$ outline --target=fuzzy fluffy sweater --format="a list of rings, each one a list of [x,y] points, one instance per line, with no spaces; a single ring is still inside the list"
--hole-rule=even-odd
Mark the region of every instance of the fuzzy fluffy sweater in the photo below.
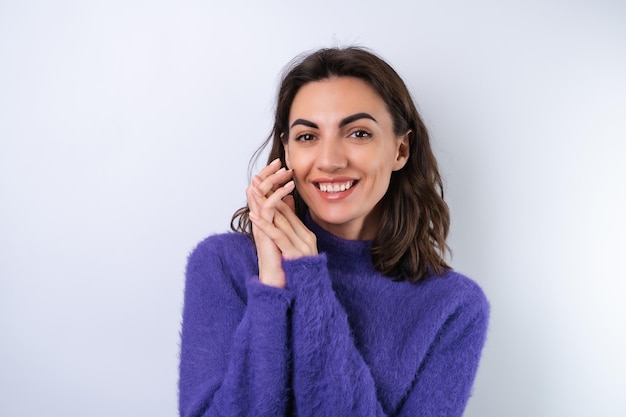
[[[416,284],[388,279],[375,270],[370,259],[371,242],[338,239],[308,220],[307,225],[318,237],[319,255],[282,262],[288,284],[284,290],[259,283],[257,259],[253,242],[244,234],[232,233],[211,236],[199,244],[188,259],[181,341],[179,391],[180,416],[423,416],[461,416],[467,402],[485,339],[489,312],[488,303],[482,291],[473,281],[453,271],[426,279]]]

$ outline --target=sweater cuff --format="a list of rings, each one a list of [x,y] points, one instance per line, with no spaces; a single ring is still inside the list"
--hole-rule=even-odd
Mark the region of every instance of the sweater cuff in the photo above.
[[[289,307],[293,299],[293,293],[288,289],[275,287],[261,283],[258,276],[251,276],[246,281],[246,285],[248,297],[248,305],[260,303],[261,304],[275,304],[282,305]]]
[[[327,261],[326,254],[322,253],[314,256],[307,256],[295,259],[287,260],[284,259],[282,264],[287,283],[287,288],[300,289],[306,287],[317,286],[325,282],[330,286],[330,281],[327,270]]]

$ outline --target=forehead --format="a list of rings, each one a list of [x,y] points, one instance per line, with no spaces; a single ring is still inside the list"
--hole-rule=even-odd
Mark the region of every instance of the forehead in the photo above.
[[[303,85],[294,98],[290,111],[289,119],[290,123],[297,118],[315,118],[330,121],[360,112],[366,112],[381,118],[391,118],[383,100],[371,86],[361,79],[353,77],[334,77],[312,82]]]

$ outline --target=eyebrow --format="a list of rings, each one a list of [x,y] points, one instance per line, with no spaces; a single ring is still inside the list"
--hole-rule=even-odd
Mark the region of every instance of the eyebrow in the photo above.
[[[378,123],[374,117],[367,113],[363,112],[357,113],[346,117],[339,122],[339,128],[343,127],[355,121],[362,119],[369,119],[377,123]],[[312,128],[317,129],[319,128],[317,124],[313,122],[303,119],[297,119],[291,124],[290,129],[297,125],[303,125]]]
[[[362,112],[349,116],[348,116],[340,121],[339,126],[340,128],[345,126],[353,122],[364,118],[369,119],[377,123],[378,123],[376,119],[374,117],[367,113]]]
[[[297,119],[291,124],[290,128],[292,128],[297,125],[303,125],[311,128],[318,129],[318,125],[310,121],[303,119]]]

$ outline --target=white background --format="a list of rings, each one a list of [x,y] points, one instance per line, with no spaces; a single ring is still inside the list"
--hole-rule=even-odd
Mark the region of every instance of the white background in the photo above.
[[[176,414],[179,328],[186,256],[198,241],[210,233],[227,231],[231,213],[244,203],[248,159],[268,133],[280,69],[295,55],[318,47],[357,44],[370,47],[389,61],[406,80],[429,127],[445,180],[453,220],[450,240],[455,268],[475,278],[492,302],[492,318],[488,341],[466,416],[626,416],[626,287],[623,267],[626,201],[626,4],[622,1],[324,1],[213,2],[208,1],[0,1],[0,416],[171,416]]]

